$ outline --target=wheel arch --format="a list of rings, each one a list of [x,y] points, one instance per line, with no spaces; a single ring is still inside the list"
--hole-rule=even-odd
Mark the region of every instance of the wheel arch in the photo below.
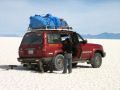
[[[101,50],[97,50],[93,53],[100,53],[103,58],[104,56],[104,55],[102,51]]]
[[[64,55],[63,51],[55,51],[54,56],[54,57],[58,55],[59,54],[60,54]]]

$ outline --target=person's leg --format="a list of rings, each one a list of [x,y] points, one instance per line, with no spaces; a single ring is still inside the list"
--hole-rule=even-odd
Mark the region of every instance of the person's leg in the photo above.
[[[38,66],[39,71],[42,73],[44,72],[43,65],[42,61],[39,61]]]
[[[50,73],[53,73],[53,69],[54,69],[53,65],[53,61],[51,60],[49,63]]]
[[[68,61],[66,55],[64,55],[64,68],[63,73],[67,73],[67,65]]]
[[[68,60],[68,72],[71,73],[72,73],[72,56],[70,56]]]

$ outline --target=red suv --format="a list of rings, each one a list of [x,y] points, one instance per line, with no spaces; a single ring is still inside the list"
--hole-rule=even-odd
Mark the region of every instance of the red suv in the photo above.
[[[32,68],[36,66],[39,68],[40,64],[39,62],[41,62],[43,63],[43,67],[45,71],[47,71],[51,68],[49,67],[53,67],[53,70],[62,70],[63,68],[64,52],[62,48],[63,48],[63,43],[66,38],[71,38],[73,43],[73,56],[72,63],[73,67],[77,65],[78,62],[87,62],[87,63],[92,65],[93,68],[98,68],[101,66],[102,62],[102,57],[105,57],[105,53],[103,49],[102,45],[97,44],[87,43],[87,40],[85,40],[77,33],[73,31],[67,30],[33,30],[31,31],[26,33],[24,36],[19,48],[19,56],[18,61],[22,63],[24,67],[25,66],[29,66],[32,67]]]

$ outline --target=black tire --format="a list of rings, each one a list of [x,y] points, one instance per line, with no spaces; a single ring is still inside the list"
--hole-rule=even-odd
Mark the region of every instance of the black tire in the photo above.
[[[75,67],[77,67],[77,63],[72,63],[72,65],[73,69]]]
[[[99,68],[101,66],[102,62],[102,57],[100,53],[95,53],[95,54],[91,61],[91,64],[93,68]]]
[[[23,67],[27,67],[28,65],[27,64],[23,64]]]
[[[53,67],[55,70],[59,71],[63,70],[63,64],[64,56],[62,54],[58,54],[58,55],[54,57],[52,61]]]
[[[43,66],[44,72],[47,72],[49,70],[48,66]]]

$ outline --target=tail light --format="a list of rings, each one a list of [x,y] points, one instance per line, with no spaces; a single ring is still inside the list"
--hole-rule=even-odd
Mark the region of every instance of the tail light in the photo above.
[[[18,50],[23,51],[23,49],[21,48]]]
[[[24,51],[23,50],[22,48],[19,48],[19,51],[20,53]]]
[[[19,48],[19,55],[22,55],[23,53],[23,48]]]

